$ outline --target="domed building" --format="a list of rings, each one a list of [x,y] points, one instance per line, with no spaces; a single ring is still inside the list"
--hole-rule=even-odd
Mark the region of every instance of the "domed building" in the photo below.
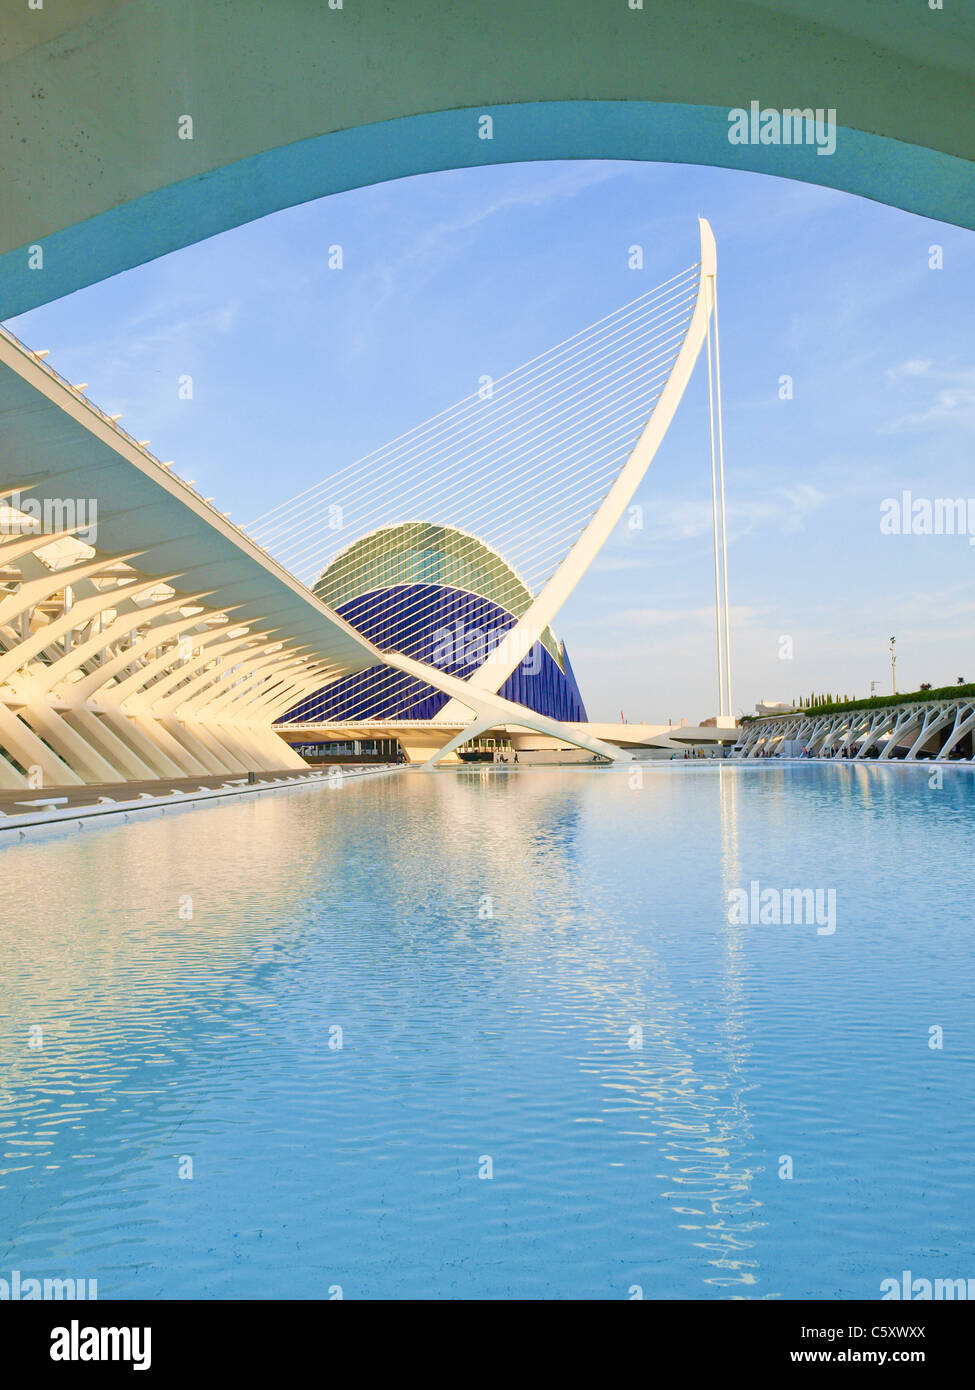
[[[533,595],[504,557],[471,534],[446,526],[413,520],[379,529],[360,538],[334,557],[312,587],[318,597],[382,651],[393,651],[429,664],[459,679],[467,679],[489,656],[506,632],[529,610]],[[288,711],[281,722],[320,722],[430,720],[448,703],[448,696],[422,680],[380,665],[333,682]],[[587,714],[564,646],[547,627],[527,656],[500,688],[500,695],[537,713],[567,722],[586,722]]]

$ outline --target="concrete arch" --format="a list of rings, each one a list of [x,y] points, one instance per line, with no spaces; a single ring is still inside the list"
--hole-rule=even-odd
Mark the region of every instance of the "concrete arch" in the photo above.
[[[250,0],[77,0],[71,7],[6,7],[0,26],[0,317],[9,317],[110,275],[278,209],[358,186],[433,170],[526,160],[597,158],[676,161],[748,169],[829,185],[965,227],[975,226],[975,11],[961,5],[880,7],[868,0],[642,0],[497,0],[411,1],[410,5],[292,0],[271,6]],[[838,131],[836,154],[821,158],[812,146],[730,145],[727,110],[755,101],[768,108],[835,108]],[[41,247],[44,266],[30,269],[30,247]],[[180,139],[180,119],[192,117],[192,139]],[[492,117],[491,139],[483,138],[482,116]]]

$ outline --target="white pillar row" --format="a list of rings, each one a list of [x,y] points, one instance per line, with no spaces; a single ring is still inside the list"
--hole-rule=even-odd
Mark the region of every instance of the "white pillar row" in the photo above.
[[[181,594],[170,587],[180,574],[147,577],[136,569],[141,552],[100,553],[76,540],[74,529],[0,540],[0,562],[8,576],[0,595],[0,789],[6,791],[140,780],[177,779],[301,768],[306,764],[272,727],[276,715],[328,681],[336,667],[313,655],[307,642],[289,641],[275,630],[257,632],[234,617],[241,605],[215,606],[211,588]],[[53,558],[56,542],[73,545],[64,559]]]
[[[240,705],[249,693],[253,694],[255,685],[259,688],[268,680],[280,673],[303,669],[308,658],[304,655],[296,656],[286,650],[268,654],[263,650],[253,654],[249,653],[227,667],[221,679],[202,693],[187,703],[177,702],[174,707],[200,718],[213,717],[233,705]]]
[[[259,637],[249,634],[231,638],[228,631],[218,627],[201,635],[192,635],[194,647],[200,647],[187,661],[181,657],[175,661],[169,650],[154,660],[148,661],[141,671],[119,683],[115,691],[118,703],[133,703],[132,708],[149,708],[172,690],[182,686],[188,688],[191,681],[196,689],[218,678],[219,668],[216,662],[229,652],[251,647],[259,643]],[[184,621],[179,639],[191,640],[192,626],[199,622],[199,617]],[[231,625],[229,632],[237,630]]]

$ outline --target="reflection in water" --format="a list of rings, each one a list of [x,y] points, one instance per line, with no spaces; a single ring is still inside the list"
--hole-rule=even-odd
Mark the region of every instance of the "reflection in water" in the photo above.
[[[936,792],[921,769],[858,767],[661,767],[632,789],[626,770],[481,768],[423,776],[409,772],[333,791],[319,787],[61,835],[0,850],[11,884],[0,926],[0,1273],[97,1277],[102,1296],[317,1297],[339,1282],[350,1296],[623,1297],[636,1284],[650,1297],[874,1296],[888,1268],[921,1270],[932,1240],[949,1255],[974,1236],[972,1215],[959,1209],[956,1184],[972,1171],[972,1122],[961,1106],[972,974],[971,777],[948,777]],[[837,934],[728,925],[727,893],[751,880],[837,888]],[[946,1016],[959,1043],[932,1062],[925,1029]],[[934,891],[911,866],[941,860],[958,869]],[[783,1152],[796,1155],[797,1182],[779,1182],[775,1165]],[[178,1178],[180,1156],[193,1158],[193,1180]],[[925,1165],[923,1204],[911,1177]],[[932,1134],[947,1166],[932,1168]],[[495,1178],[477,1178],[487,1153]]]
[[[753,1236],[762,1224],[752,1218],[762,1204],[751,1195],[753,1170],[743,1151],[749,1132],[742,1065],[746,1051],[740,983],[741,928],[723,924],[720,1042],[702,1051],[688,1021],[689,1001],[681,999],[652,943],[654,922],[650,922],[644,947],[647,988],[627,999],[630,1016],[642,1020],[642,1045],[625,1069],[617,1063],[606,1068],[603,1084],[627,1103],[617,1109],[631,1124],[635,1118],[650,1128],[620,1131],[645,1143],[655,1142],[661,1159],[674,1166],[656,1175],[664,1184],[659,1195],[670,1203],[689,1244],[704,1253],[701,1281],[731,1296],[751,1296],[756,1282]],[[737,770],[724,767],[708,778],[708,791],[717,799],[721,854],[721,903],[727,903],[727,890],[741,883],[737,855]]]

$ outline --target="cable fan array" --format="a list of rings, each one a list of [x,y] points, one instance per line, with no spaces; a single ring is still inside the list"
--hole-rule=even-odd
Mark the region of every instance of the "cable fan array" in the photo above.
[[[498,632],[512,625],[558,567],[600,505],[629,456],[665,384],[685,335],[697,295],[699,262],[382,447],[258,518],[247,529],[261,546],[367,635],[380,618],[393,650],[422,659],[442,603],[438,583],[465,590],[464,574],[474,575],[470,588],[499,602]],[[431,690],[388,668],[373,679],[367,708],[360,705],[357,719],[404,718]],[[417,547],[404,556],[402,526],[407,521],[451,529],[450,558]]]

